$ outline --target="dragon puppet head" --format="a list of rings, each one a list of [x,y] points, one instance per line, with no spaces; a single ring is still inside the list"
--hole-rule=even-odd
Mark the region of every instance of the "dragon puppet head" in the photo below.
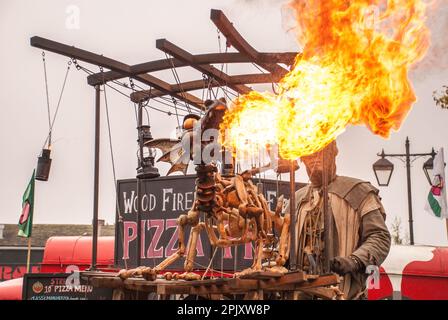
[[[206,108],[206,112],[202,117],[196,114],[189,114],[184,117],[182,125],[182,135],[180,139],[161,138],[152,140],[145,144],[150,148],[155,148],[161,150],[162,155],[156,162],[166,162],[172,164],[166,175],[176,172],[181,172],[185,175],[188,169],[189,162],[194,158],[194,154],[199,150],[192,145],[197,139],[200,143],[200,152],[209,144],[216,141],[212,138],[203,142],[201,138],[203,133],[210,129],[214,129],[218,132],[220,124],[227,109],[225,98],[215,100],[206,100],[204,104]]]

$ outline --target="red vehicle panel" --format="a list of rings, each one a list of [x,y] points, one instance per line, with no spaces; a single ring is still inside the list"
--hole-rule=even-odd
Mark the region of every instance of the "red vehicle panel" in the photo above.
[[[438,300],[448,300],[448,248],[444,247],[418,246],[393,246],[389,255],[380,270],[381,274],[379,288],[375,289],[369,289],[368,294],[369,300],[386,299]]]

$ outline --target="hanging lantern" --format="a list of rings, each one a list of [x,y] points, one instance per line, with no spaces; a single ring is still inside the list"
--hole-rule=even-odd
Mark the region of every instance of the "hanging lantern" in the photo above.
[[[380,153],[381,159],[377,160],[372,166],[373,169],[379,186],[388,186],[391,178],[394,167],[393,163],[386,159],[385,156],[384,149],[381,154]]]
[[[44,181],[48,181],[51,165],[52,160],[50,157],[51,150],[49,149],[43,149],[41,154],[38,158],[38,162],[37,166],[35,179],[37,180]]]
[[[154,161],[156,153],[154,149],[147,146],[146,143],[153,140],[150,130],[150,125],[142,125],[137,128],[139,132],[139,139],[137,140],[140,146],[139,154],[138,158],[139,162],[139,166],[137,169],[137,179],[151,179],[156,178],[160,176],[158,169],[154,165]]]

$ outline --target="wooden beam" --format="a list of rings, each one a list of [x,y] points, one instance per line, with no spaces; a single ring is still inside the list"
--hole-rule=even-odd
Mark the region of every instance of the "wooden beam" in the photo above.
[[[199,64],[213,64],[236,63],[254,63],[253,59],[244,54],[237,52],[228,52],[226,53],[214,53],[194,55],[194,60]],[[182,67],[189,66],[189,64],[173,58],[162,59],[130,66],[130,71],[131,75],[135,75],[159,71],[169,69],[173,67]],[[286,52],[282,53],[259,53],[259,61],[269,63],[283,63],[287,65],[293,65],[296,57],[298,53],[294,52]],[[87,77],[88,84],[93,85],[102,84],[103,80],[106,81],[116,80],[125,77],[121,72],[111,71],[107,71],[102,74],[98,72]]]
[[[277,78],[268,73],[264,74],[249,74],[233,76],[229,76],[230,82],[233,84],[250,84],[275,83],[279,81],[278,76]],[[197,80],[185,82],[180,84],[171,84],[171,90],[174,92],[185,92],[203,89],[204,87],[204,81],[202,78],[201,80]],[[155,90],[145,90],[133,92],[131,95],[131,100],[137,103],[137,102],[142,101],[148,99],[160,97],[166,95],[166,93],[159,90],[153,89]],[[215,81],[211,81],[211,83],[206,85],[212,88],[217,87],[221,85],[220,83]]]
[[[60,43],[47,39],[35,36],[30,39],[31,46],[63,55],[72,58],[99,66],[118,72],[125,76],[131,76],[131,71],[130,66],[126,64],[110,58],[71,46]],[[174,96],[174,97],[200,109],[204,108],[202,100],[188,93],[172,93],[170,84],[148,74],[134,76],[135,79],[166,93],[166,94]]]
[[[268,71],[276,75],[283,76],[289,71],[275,63],[271,63],[261,62],[259,55],[260,53],[251,46],[241,35],[235,28],[225,15],[221,10],[212,9],[210,18],[216,26],[225,36],[230,43],[240,52],[247,55],[252,59],[259,65]]]
[[[241,94],[246,94],[252,91],[252,89],[244,85],[235,85],[231,83],[228,75],[216,68],[210,65],[201,65],[196,62],[193,55],[177,46],[165,39],[158,39],[156,42],[156,47],[164,52],[169,54],[175,58],[186,63],[190,65],[197,70],[213,78],[217,81],[223,86],[227,85],[232,89]]]
[[[147,74],[139,75],[132,77],[139,81],[155,88],[163,92],[189,104],[198,108],[198,109],[205,110],[205,107],[201,99],[193,95],[186,92],[173,92],[171,85],[151,75]]]
[[[75,46],[70,46],[57,42],[37,36],[30,37],[30,42],[31,46],[63,55],[72,58],[96,65],[125,74],[129,74],[130,70],[129,66],[116,60],[107,57],[74,47]]]

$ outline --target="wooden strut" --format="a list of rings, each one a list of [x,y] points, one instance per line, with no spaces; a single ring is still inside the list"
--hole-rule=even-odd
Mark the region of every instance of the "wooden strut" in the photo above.
[[[109,69],[113,71],[120,72],[124,77],[131,76],[135,79],[141,82],[164,92],[199,109],[204,109],[203,101],[195,96],[188,93],[183,93],[183,94],[172,92],[170,84],[153,76],[148,74],[132,75],[130,66],[121,62],[81,49],[36,36],[35,36],[30,39],[31,46],[57,53],[62,55]]]
[[[148,73],[180,67],[189,66],[210,77],[211,81],[208,87],[227,86],[240,94],[245,94],[253,90],[245,84],[277,83],[289,71],[280,65],[292,66],[298,56],[298,52],[268,53],[261,53],[255,50],[240,34],[221,10],[211,10],[210,19],[227,38],[227,39],[239,52],[212,53],[194,55],[178,47],[164,39],[157,40],[156,45],[159,49],[173,56],[173,58],[157,60],[138,64],[131,66],[113,59],[81,49],[36,36],[30,39],[31,46],[39,48],[102,67],[110,70],[89,75],[87,81],[89,85],[95,86],[126,77],[130,77],[152,87],[151,91],[147,90],[137,91],[131,94],[131,100],[137,103],[153,98],[169,95],[198,109],[204,109],[203,100],[188,92],[204,89],[204,79],[197,80],[180,83],[170,84]],[[267,73],[235,75],[229,76],[216,68],[211,64],[223,64],[226,63],[253,63],[268,71]]]
[[[235,85],[250,84],[256,84],[271,83],[273,76],[270,74],[246,74],[242,75],[232,76],[227,76],[228,83]],[[185,92],[204,89],[204,79],[196,80],[184,82],[179,84],[175,84],[171,85],[171,90],[176,93]],[[131,95],[131,101],[138,103],[145,100],[159,97],[167,95],[162,91],[153,89],[155,90],[144,90],[133,92]],[[207,87],[213,88],[217,87],[222,86],[222,83],[213,79]],[[280,79],[276,77],[273,79],[276,84]]]
[[[224,53],[214,53],[194,55],[194,60],[197,64],[202,65],[236,63],[251,63],[255,62],[253,59],[239,52],[226,52]],[[189,66],[189,64],[174,58],[168,58],[137,64],[129,67],[132,75],[161,71],[169,69]],[[293,65],[298,52],[285,52],[283,53],[259,53],[257,62],[270,62],[281,63],[289,66]],[[123,74],[115,71],[107,71],[103,73],[96,73],[88,76],[87,79],[89,85],[103,84],[103,81],[111,81],[123,78]],[[271,76],[267,73],[262,75]],[[271,82],[271,79],[265,83]]]
[[[212,9],[210,18],[217,27],[225,36],[230,43],[240,52],[250,57],[255,61],[257,61],[259,57],[259,53],[245,40],[228,19],[221,10]],[[267,70],[274,75],[284,76],[289,71],[275,63],[258,63],[261,67]]]
[[[174,57],[179,60],[189,64],[190,66],[216,80],[223,86],[227,85],[228,86],[235,91],[241,94],[246,94],[252,91],[252,89],[244,85],[232,84],[228,75],[224,73],[218,69],[210,65],[200,65],[195,62],[194,56],[185,50],[182,49],[165,39],[158,39],[156,42],[156,47],[160,50]]]

